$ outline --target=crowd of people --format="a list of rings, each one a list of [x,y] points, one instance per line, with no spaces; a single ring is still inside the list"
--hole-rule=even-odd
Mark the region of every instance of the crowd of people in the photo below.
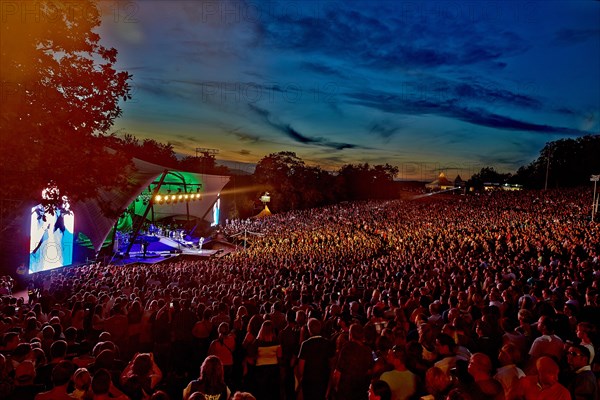
[[[127,266],[93,265],[32,274],[30,287],[37,295],[26,299],[5,294],[0,305],[0,398],[13,399],[256,399],[260,400],[489,399],[598,399],[598,347],[600,264],[600,225],[587,219],[588,192],[581,190],[432,196],[410,201],[368,201],[272,215],[267,218],[229,223],[222,229],[227,236],[247,229],[257,234],[246,248],[221,258],[176,261],[169,264]]]

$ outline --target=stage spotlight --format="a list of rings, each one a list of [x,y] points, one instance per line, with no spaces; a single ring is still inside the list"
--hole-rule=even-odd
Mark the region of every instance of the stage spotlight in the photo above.
[[[163,202],[163,196],[159,195],[161,194],[156,194],[158,195],[155,195],[154,200],[155,203],[162,204]]]
[[[170,195],[166,195],[165,198],[166,203],[169,204],[171,203],[171,197]]]
[[[189,194],[186,193],[184,196],[184,198],[187,202],[189,199]]]
[[[182,201],[183,199],[183,195],[181,194],[180,193],[177,197],[178,202],[179,201]]]

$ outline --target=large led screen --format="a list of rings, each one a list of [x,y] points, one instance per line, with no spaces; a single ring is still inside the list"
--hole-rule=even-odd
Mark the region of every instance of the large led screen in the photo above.
[[[220,220],[220,197],[218,197],[213,207],[213,221],[211,224],[211,226],[215,226],[219,224]]]
[[[29,274],[61,267],[72,264],[74,231],[74,216],[72,212],[66,212],[62,210],[56,210],[54,214],[45,212],[43,206],[39,205],[31,209],[30,249],[29,266]]]

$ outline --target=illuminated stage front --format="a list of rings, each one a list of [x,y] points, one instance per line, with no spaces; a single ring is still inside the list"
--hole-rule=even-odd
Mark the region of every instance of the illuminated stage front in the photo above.
[[[129,243],[122,237],[116,243],[117,250],[111,264],[120,265],[125,265],[135,263],[145,263],[152,264],[175,258],[181,256],[198,257],[203,258],[220,257],[234,250],[236,246],[219,241],[205,240],[202,238],[191,241],[183,239],[174,239],[170,237],[158,235],[141,235],[136,240],[127,254],[126,250]],[[211,248],[203,248],[203,246],[212,247],[216,245],[217,249]]]

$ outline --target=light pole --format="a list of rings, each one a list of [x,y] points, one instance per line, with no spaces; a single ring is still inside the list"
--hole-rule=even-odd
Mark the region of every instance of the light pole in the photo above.
[[[600,178],[600,175],[592,175],[589,181],[593,181],[594,183],[593,199],[592,204],[591,220],[594,221],[595,213],[598,206],[598,201],[596,198],[596,191],[597,183]]]
[[[549,172],[550,160],[551,152],[549,148],[548,151],[546,153],[547,161],[546,170],[545,181],[545,185],[544,190],[547,191],[548,183]]]

